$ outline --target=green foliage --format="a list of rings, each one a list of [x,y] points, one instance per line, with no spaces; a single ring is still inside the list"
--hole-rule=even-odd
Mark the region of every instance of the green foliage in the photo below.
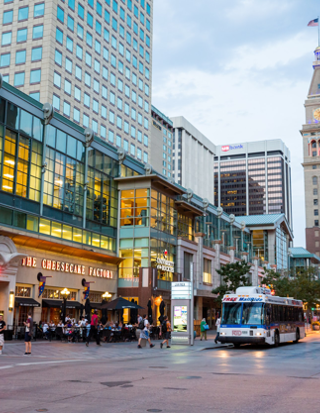
[[[262,281],[262,284],[272,285],[275,291],[275,295],[285,297],[292,297],[295,299],[302,300],[303,302],[308,304],[308,309],[316,308],[316,305],[320,305],[320,282],[315,278],[316,274],[316,269],[312,267],[305,269],[299,269],[293,270],[288,274],[281,274],[272,270],[264,269],[265,276]]]
[[[229,293],[235,293],[236,289],[241,286],[248,286],[251,284],[249,278],[248,280],[247,274],[251,267],[244,260],[233,263],[229,263],[221,266],[220,270],[217,270],[217,272],[223,279],[223,283],[218,287],[211,292],[219,295],[217,300],[221,303],[224,294]]]

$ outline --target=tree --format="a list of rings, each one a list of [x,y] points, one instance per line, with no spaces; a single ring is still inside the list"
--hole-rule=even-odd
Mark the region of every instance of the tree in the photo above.
[[[316,278],[316,269],[312,267],[305,269],[291,269],[290,274],[281,274],[278,272],[264,268],[265,275],[261,283],[267,285],[272,285],[276,296],[285,297],[291,297],[295,299],[303,301],[303,303],[307,304],[308,312],[310,312],[312,308],[316,308],[317,305],[320,305],[320,283]]]
[[[264,277],[261,282],[262,285],[266,285],[270,286],[271,284],[276,296],[287,297],[291,288],[289,276],[282,274],[272,269],[268,269],[264,266]]]
[[[218,295],[218,299],[221,303],[223,296],[227,293],[235,293],[237,288],[241,286],[250,286],[251,284],[249,279],[247,275],[250,270],[251,266],[247,264],[244,260],[233,263],[229,263],[221,266],[220,270],[217,270],[217,273],[223,278],[223,282],[215,289],[211,292]]]

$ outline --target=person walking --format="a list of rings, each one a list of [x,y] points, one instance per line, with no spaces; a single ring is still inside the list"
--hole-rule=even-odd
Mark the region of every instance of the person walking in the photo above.
[[[202,339],[207,340],[207,331],[206,327],[207,327],[206,319],[204,318],[203,318],[200,325],[200,333],[201,331],[200,337],[200,341],[202,341]]]
[[[215,323],[217,331],[217,334],[215,339],[215,343],[217,344],[219,339],[220,328],[221,320],[220,316],[218,314],[218,318],[216,319],[216,323]]]
[[[164,340],[163,341],[160,345],[160,348],[163,348],[163,346],[166,342],[167,344],[167,348],[170,348],[169,343],[170,336],[171,330],[171,325],[169,321],[167,316],[164,316],[164,319],[162,323],[162,332]]]
[[[100,341],[100,337],[98,331],[98,319],[97,310],[94,310],[94,312],[91,318],[90,334],[90,338],[91,337],[95,338],[97,346],[101,346]]]
[[[24,322],[25,328],[25,355],[31,355],[31,341],[33,330],[33,321],[31,312],[28,312],[28,318],[26,322]]]
[[[3,319],[3,315],[1,313],[0,316],[0,355],[2,355],[2,351],[4,344],[4,332],[6,328],[6,323]]]
[[[90,337],[91,326],[90,324],[86,319],[85,326],[83,329],[83,337],[85,341],[86,339],[86,347],[90,346],[89,345]]]
[[[138,348],[142,348],[141,345],[141,340],[144,339],[148,341],[150,348],[153,348],[155,345],[151,343],[150,337],[149,334],[150,333],[149,330],[150,325],[149,324],[148,319],[146,319],[146,315],[145,314],[144,324],[144,328],[140,333],[140,337],[138,343]]]

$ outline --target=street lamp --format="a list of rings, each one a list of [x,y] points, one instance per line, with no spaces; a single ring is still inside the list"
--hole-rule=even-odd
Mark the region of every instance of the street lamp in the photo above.
[[[10,290],[9,299],[9,311],[13,311],[14,305],[14,291],[12,290]]]
[[[112,293],[111,295],[110,293],[106,291],[102,296],[102,297],[105,301],[106,299],[112,297]]]
[[[66,288],[65,288],[61,291],[61,295],[63,296],[62,315],[62,320],[63,324],[65,322],[66,314],[66,304],[69,294],[70,296],[70,291]]]

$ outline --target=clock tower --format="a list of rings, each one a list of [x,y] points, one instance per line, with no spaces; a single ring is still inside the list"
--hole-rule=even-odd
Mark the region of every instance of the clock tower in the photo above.
[[[303,157],[304,177],[305,199],[306,225],[306,249],[310,252],[320,256],[320,226],[319,228],[320,220],[320,164],[320,46],[315,49],[315,60],[313,63],[314,70],[307,98],[304,105],[306,114],[306,119],[301,131],[300,130],[303,140]]]

